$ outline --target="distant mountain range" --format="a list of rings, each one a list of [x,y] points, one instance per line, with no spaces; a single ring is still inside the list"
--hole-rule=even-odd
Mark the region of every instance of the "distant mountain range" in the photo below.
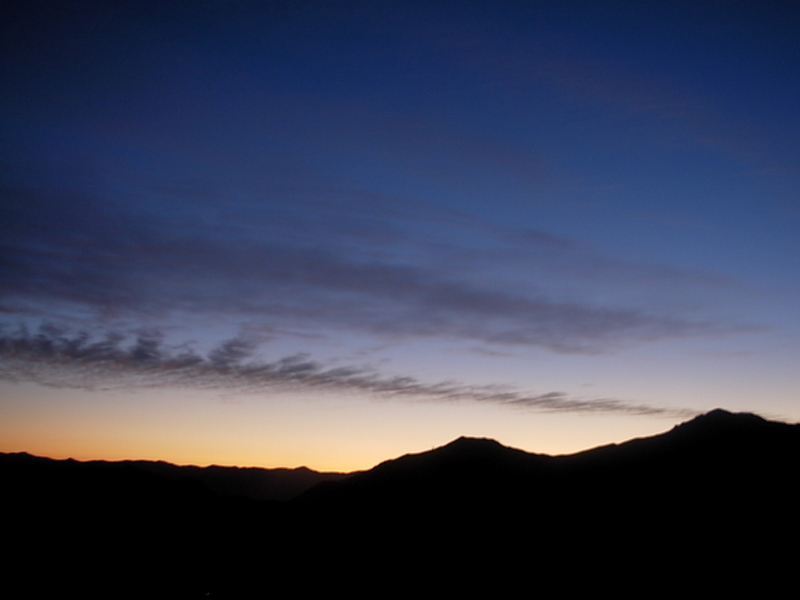
[[[648,594],[654,590],[678,592],[685,585],[711,593],[732,590],[764,594],[797,571],[800,525],[800,425],[771,422],[754,415],[714,410],[659,435],[563,456],[532,454],[487,439],[461,438],[436,449],[387,461],[367,471],[350,474],[320,473],[308,470],[179,467],[159,462],[56,461],[23,454],[0,454],[0,478],[8,523],[21,526],[9,530],[5,546],[14,550],[8,573],[41,572],[27,584],[47,595],[63,589],[80,589],[85,596],[168,597],[268,597],[280,590],[356,595],[485,593],[500,596],[558,589],[558,595],[606,591]]]
[[[37,494],[49,494],[75,476],[80,477],[85,485],[93,485],[93,479],[101,487],[109,476],[122,480],[127,477],[133,480],[163,483],[168,486],[184,484],[201,485],[207,493],[226,497],[238,497],[256,500],[273,500],[284,501],[296,497],[321,481],[334,481],[348,477],[345,473],[318,472],[304,467],[289,469],[284,468],[270,469],[252,467],[192,466],[179,466],[161,461],[92,461],[82,462],[71,459],[60,460],[38,457],[23,452],[6,454],[0,453],[0,466],[7,477],[16,477],[15,481],[23,488],[35,489]]]

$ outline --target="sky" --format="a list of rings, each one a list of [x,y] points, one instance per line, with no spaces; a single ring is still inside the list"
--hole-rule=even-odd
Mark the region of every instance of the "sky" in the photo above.
[[[173,2],[13,0],[0,8],[0,451],[82,459],[160,459],[183,464],[280,466],[349,471],[446,443],[461,435],[487,437],[533,452],[561,454],[660,432],[716,406],[796,423],[800,420],[800,9],[796,2],[481,1],[459,2],[213,1]]]

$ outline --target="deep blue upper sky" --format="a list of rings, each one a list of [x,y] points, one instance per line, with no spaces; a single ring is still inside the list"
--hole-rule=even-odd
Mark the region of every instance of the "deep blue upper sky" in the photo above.
[[[317,419],[313,398],[320,394],[445,402],[456,421],[476,402],[535,422],[540,412],[680,416],[720,405],[798,420],[800,193],[800,4],[785,2],[200,2],[6,2],[0,14],[2,114],[0,156],[0,345],[9,416],[37,423],[26,411],[52,390],[112,389],[166,396],[179,387],[256,398],[291,392],[312,399],[307,419]],[[484,435],[471,415],[462,427]]]

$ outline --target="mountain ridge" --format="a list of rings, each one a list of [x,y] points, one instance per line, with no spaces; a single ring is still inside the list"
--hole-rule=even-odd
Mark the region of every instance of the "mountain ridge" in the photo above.
[[[6,474],[27,469],[26,485],[40,487],[39,491],[45,493],[46,484],[38,486],[34,473],[38,470],[41,475],[64,478],[77,469],[104,472],[118,471],[139,472],[166,481],[195,480],[211,493],[222,496],[237,496],[257,500],[287,501],[322,481],[335,480],[350,475],[345,473],[315,471],[306,467],[288,468],[268,468],[209,465],[204,467],[192,465],[178,465],[166,461],[130,460],[93,460],[83,461],[70,458],[60,460],[38,456],[25,452],[10,453],[0,453],[0,466]]]
[[[448,497],[469,493],[485,500],[499,494],[532,495],[542,481],[552,486],[565,479],[581,478],[599,485],[600,478],[607,478],[621,486],[626,479],[638,478],[640,482],[652,482],[662,476],[696,479],[696,485],[705,486],[702,472],[712,470],[704,476],[710,481],[730,480],[738,472],[749,471],[760,480],[776,475],[783,467],[769,466],[784,455],[800,468],[800,425],[775,422],[750,413],[734,413],[719,408],[675,426],[664,433],[597,447],[567,455],[537,454],[506,446],[490,438],[461,437],[428,451],[404,455],[381,463],[375,467],[335,482],[322,483],[307,490],[296,500],[302,503],[364,503],[428,497],[438,494]]]
[[[597,590],[638,594],[646,583],[677,594],[689,589],[740,591],[748,586],[763,597],[777,596],[796,563],[793,545],[800,534],[796,481],[800,466],[800,426],[716,411],[676,426],[665,433],[561,456],[535,455],[486,438],[460,437],[430,451],[404,455],[334,481],[322,481],[289,500],[264,500],[223,493],[192,477],[171,477],[133,465],[27,459],[0,457],[5,514],[24,526],[6,531],[8,585],[16,578],[50,598],[68,587],[80,588],[85,597],[122,597],[243,598],[264,597],[265,585],[302,586],[304,592],[369,597],[388,587],[409,595],[424,589],[434,593],[512,595],[531,586],[597,595]],[[48,576],[30,579],[32,568]]]
[[[443,468],[474,468],[482,469],[501,468],[508,472],[519,471],[535,465],[540,471],[547,462],[591,464],[610,459],[631,461],[622,454],[636,450],[640,460],[667,453],[697,451],[702,445],[708,452],[710,443],[723,444],[719,451],[740,453],[747,448],[742,445],[745,440],[773,443],[766,439],[776,432],[800,431],[800,425],[768,420],[754,413],[729,411],[717,408],[674,426],[666,432],[603,445],[572,453],[552,455],[532,452],[509,446],[489,437],[461,436],[431,450],[409,453],[382,461],[370,469],[348,472],[321,472],[304,466],[293,468],[271,468],[210,465],[203,467],[192,465],[179,465],[165,461],[129,460],[94,460],[82,461],[70,458],[59,460],[34,455],[27,452],[0,453],[0,464],[7,465],[24,462],[78,468],[138,469],[168,479],[197,479],[214,494],[245,497],[253,499],[286,501],[313,491],[314,487],[329,488],[329,484],[344,480],[396,476],[399,468],[419,469],[423,472]]]

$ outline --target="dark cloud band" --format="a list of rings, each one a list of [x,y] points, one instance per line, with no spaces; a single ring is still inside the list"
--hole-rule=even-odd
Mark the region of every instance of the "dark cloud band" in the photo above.
[[[23,328],[14,333],[4,332],[0,338],[0,379],[30,381],[45,385],[99,390],[112,389],[184,387],[246,393],[268,393],[272,391],[333,391],[348,394],[362,394],[399,399],[437,401],[469,401],[552,412],[610,413],[631,415],[684,416],[693,412],[631,403],[615,399],[575,399],[562,392],[533,394],[503,386],[475,386],[457,382],[427,383],[411,377],[389,377],[364,367],[328,367],[302,354],[288,356],[272,362],[261,361],[256,357],[257,344],[246,338],[235,338],[224,342],[204,356],[192,350],[177,350],[166,345],[158,332],[140,333],[133,341],[115,331],[100,339],[84,333],[73,334],[52,325],[44,325],[35,334]]]
[[[168,216],[153,208],[122,208],[90,196],[10,187],[0,189],[0,230],[4,240],[0,247],[1,309],[31,313],[35,303],[43,316],[74,308],[99,314],[111,310],[146,325],[148,315],[182,314],[274,326],[278,322],[312,330],[328,329],[388,337],[443,337],[492,344],[538,347],[562,353],[594,353],[637,342],[717,333],[732,329],[708,316],[642,308],[625,296],[601,303],[602,286],[609,282],[617,289],[640,284],[659,291],[664,299],[676,290],[689,289],[694,297],[715,284],[685,272],[600,258],[565,240],[540,232],[480,228],[464,216],[460,223],[436,221],[441,217],[426,213],[393,217],[390,223],[367,211],[353,197],[348,210],[332,211],[333,204],[346,202],[339,197],[300,202],[294,209],[243,207],[219,214],[210,226],[212,206],[172,196]],[[435,247],[409,224],[413,218],[437,230],[437,239],[457,238],[452,247],[442,243]],[[305,226],[301,237],[289,224],[298,220]]]

